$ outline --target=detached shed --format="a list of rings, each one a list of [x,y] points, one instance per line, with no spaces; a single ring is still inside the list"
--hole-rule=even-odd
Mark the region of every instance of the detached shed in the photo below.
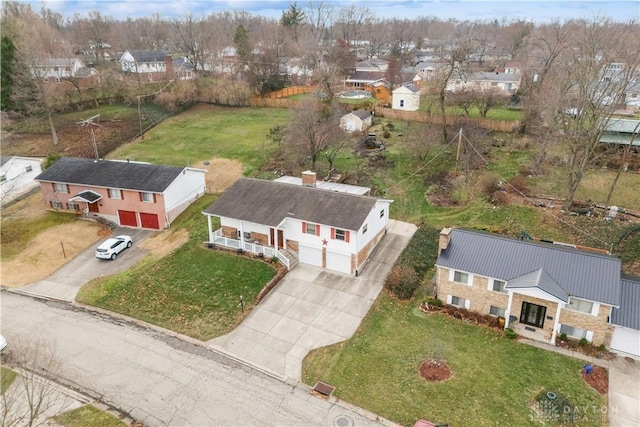
[[[371,112],[363,110],[356,110],[341,117],[340,122],[340,128],[346,132],[363,132],[367,130],[372,124],[372,116]]]
[[[420,90],[415,84],[406,84],[392,91],[392,109],[408,111],[418,111],[420,104]]]

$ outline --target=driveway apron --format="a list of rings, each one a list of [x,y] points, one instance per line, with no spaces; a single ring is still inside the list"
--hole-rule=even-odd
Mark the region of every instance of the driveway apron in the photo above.
[[[138,244],[155,232],[150,230],[133,229],[117,227],[109,237],[120,235],[130,235],[133,240],[133,246],[120,253],[116,260],[104,260],[95,258],[95,249],[99,243],[91,246],[80,253],[54,273],[45,279],[13,290],[21,293],[72,302],[83,285],[97,277],[113,275],[126,270],[135,264],[146,255],[148,251],[137,248]]]
[[[636,360],[619,356],[609,362],[609,406],[608,410],[609,418],[609,425],[612,427],[621,427],[640,426],[640,360]]]
[[[284,378],[301,379],[302,360],[311,350],[346,340],[354,334],[381,290],[387,274],[417,228],[411,224],[391,220],[387,232],[374,251],[359,277],[329,272],[317,267],[300,264],[286,275],[276,287],[233,332],[208,342],[209,346]]]

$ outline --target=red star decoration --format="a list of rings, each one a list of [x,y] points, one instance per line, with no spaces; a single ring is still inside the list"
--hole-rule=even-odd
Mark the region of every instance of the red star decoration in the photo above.
[[[322,244],[326,246],[328,243],[329,242],[325,239],[323,239],[322,242]]]

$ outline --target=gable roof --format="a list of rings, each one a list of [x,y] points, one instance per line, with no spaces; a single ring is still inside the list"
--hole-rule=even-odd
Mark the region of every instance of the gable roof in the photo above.
[[[141,62],[145,63],[154,62],[164,62],[167,56],[166,52],[162,50],[131,50],[127,52],[129,52],[133,57],[135,61],[141,63]]]
[[[385,72],[379,71],[355,71],[345,80],[348,82],[373,82],[385,78]]]
[[[455,73],[451,77],[451,81],[478,82],[482,81],[501,82],[519,82],[520,78],[517,74],[513,73],[506,73],[484,72],[476,72],[467,74],[459,73]]]
[[[417,93],[420,92],[420,88],[413,84],[405,84],[393,90],[393,93],[398,92],[405,92],[405,91],[401,89],[406,89],[409,91],[413,93]]]
[[[505,287],[505,289],[526,289],[537,288],[567,303],[569,302],[569,296],[559,284],[545,272],[541,269],[510,280]]]
[[[624,277],[621,280],[621,299],[619,308],[614,308],[611,313],[611,323],[614,324],[640,330],[640,278]]]
[[[621,264],[619,259],[613,256],[579,250],[563,246],[539,242],[525,241],[495,234],[459,229],[452,229],[447,249],[442,251],[437,261],[437,265],[506,281],[510,281],[537,270],[541,269],[569,295],[617,306],[620,302],[620,280]]]
[[[177,178],[184,168],[123,161],[97,160],[66,157],[60,159],[34,179],[40,181],[63,183],[141,191],[161,193]]]
[[[349,230],[359,230],[378,200],[373,197],[341,193],[280,182],[247,178],[241,178],[227,189],[221,197],[204,211],[205,214],[223,217],[227,217],[269,226],[276,228],[286,217]]]
[[[365,110],[359,109],[360,110],[355,110],[345,115],[347,115],[352,114],[359,118],[363,120],[368,118],[371,117],[371,112]]]

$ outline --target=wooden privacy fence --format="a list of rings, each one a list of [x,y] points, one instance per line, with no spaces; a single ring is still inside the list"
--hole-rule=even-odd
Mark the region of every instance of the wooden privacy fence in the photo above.
[[[475,126],[490,130],[502,132],[515,132],[520,126],[520,121],[493,120],[482,118],[475,118],[463,116],[458,116],[448,115],[445,117],[447,125],[454,126],[463,126],[461,125]],[[413,111],[395,110],[377,105],[373,108],[376,116],[399,120],[410,121],[414,121],[439,125],[443,124],[443,117],[438,114],[432,114],[420,111]]]
[[[294,86],[292,87],[288,87],[275,91],[269,93],[263,96],[266,98],[274,98],[278,99],[280,98],[284,98],[296,95],[309,93],[313,91],[313,86]]]
[[[273,98],[251,97],[249,101],[250,106],[255,107],[282,108],[303,108],[305,104],[302,101],[283,98]]]

